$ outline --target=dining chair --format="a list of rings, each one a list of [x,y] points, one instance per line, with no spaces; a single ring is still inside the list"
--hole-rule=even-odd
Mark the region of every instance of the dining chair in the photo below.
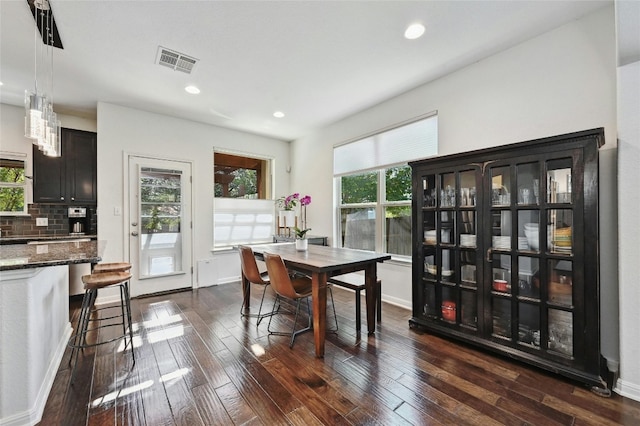
[[[241,267],[243,275],[249,282],[246,288],[241,309],[241,317],[248,317],[257,318],[257,325],[259,325],[262,319],[268,316],[271,316],[278,312],[279,308],[274,307],[274,309],[270,312],[262,313],[262,309],[267,288],[270,286],[270,280],[267,272],[260,272],[258,268],[254,253],[250,246],[240,246],[239,249],[241,260]],[[264,286],[260,305],[258,313],[251,313],[245,312],[249,308],[244,305],[248,302],[249,286],[251,283]]]
[[[270,327],[272,319],[270,317],[267,329],[270,335],[274,335],[291,336],[290,345],[292,349],[296,336],[304,332],[312,330],[312,317],[311,310],[309,306],[309,298],[312,294],[312,281],[310,277],[300,274],[290,274],[280,255],[265,252],[264,257],[272,287],[276,294],[276,299],[274,302],[274,308],[281,298],[287,298],[296,301],[296,307],[294,323],[291,333],[272,331]],[[300,304],[304,298],[306,302],[308,315],[308,326],[297,331],[296,329],[300,308]],[[335,332],[338,325],[331,287],[327,286],[331,298],[336,326]]]

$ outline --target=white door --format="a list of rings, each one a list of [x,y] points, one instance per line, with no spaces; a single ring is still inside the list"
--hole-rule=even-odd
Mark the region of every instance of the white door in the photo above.
[[[131,295],[135,296],[192,287],[192,214],[191,163],[150,158],[129,155],[129,250],[132,266]]]

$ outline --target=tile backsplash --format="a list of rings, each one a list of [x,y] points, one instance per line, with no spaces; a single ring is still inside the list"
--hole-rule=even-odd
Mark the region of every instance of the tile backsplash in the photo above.
[[[45,236],[67,236],[71,231],[69,228],[68,209],[68,205],[38,204],[31,204],[27,207],[29,216],[4,216],[0,217],[0,227],[2,231],[2,237],[28,236],[32,237]],[[90,219],[90,229],[85,233],[90,234],[97,234],[97,221],[96,206],[91,207],[87,207],[87,214]],[[48,218],[48,226],[36,226],[36,218],[44,218]]]

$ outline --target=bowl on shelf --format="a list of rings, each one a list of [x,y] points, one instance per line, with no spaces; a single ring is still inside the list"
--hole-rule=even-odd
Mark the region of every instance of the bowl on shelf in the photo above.
[[[500,292],[507,292],[509,289],[508,283],[506,280],[498,279],[494,279],[493,284],[493,289]]]

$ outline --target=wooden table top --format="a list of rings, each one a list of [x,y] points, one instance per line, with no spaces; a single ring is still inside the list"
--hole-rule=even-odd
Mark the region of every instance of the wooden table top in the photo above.
[[[329,273],[339,271],[341,274],[345,270],[353,268],[354,270],[363,269],[362,266],[373,262],[382,262],[391,258],[390,254],[384,253],[376,253],[369,251],[313,245],[309,245],[306,251],[297,251],[294,243],[277,243],[271,244],[255,245],[251,246],[255,254],[261,258],[264,252],[280,255],[287,266],[315,272],[325,272]]]

